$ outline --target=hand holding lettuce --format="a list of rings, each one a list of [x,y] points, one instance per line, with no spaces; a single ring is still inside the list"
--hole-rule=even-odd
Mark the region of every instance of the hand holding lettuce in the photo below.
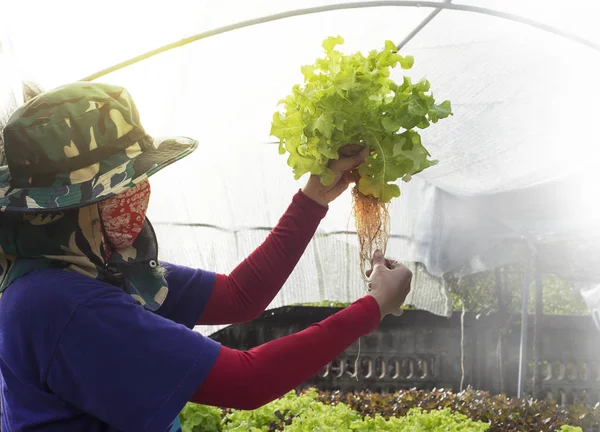
[[[322,184],[327,185],[334,181],[335,175],[329,167],[331,161],[339,158],[339,151],[345,144],[358,144],[369,148],[369,154],[358,169],[359,179],[353,192],[354,202],[353,206],[360,243],[363,263],[369,260],[376,248],[385,251],[389,225],[387,205],[393,198],[400,196],[400,188],[396,183],[399,178],[409,182],[412,176],[436,164],[423,144],[418,130],[426,128],[452,114],[450,101],[436,102],[428,81],[424,79],[414,84],[406,76],[400,84],[390,78],[390,70],[398,66],[409,70],[414,64],[413,57],[399,55],[393,42],[387,40],[382,50],[374,50],[365,55],[359,52],[347,56],[335,49],[337,45],[343,44],[343,38],[331,36],[323,42],[325,57],[317,59],[314,64],[303,66],[304,83],[293,86],[292,93],[279,102],[281,110],[273,115],[271,135],[279,138],[279,153],[288,155],[288,163],[297,179],[308,173],[318,176]]]

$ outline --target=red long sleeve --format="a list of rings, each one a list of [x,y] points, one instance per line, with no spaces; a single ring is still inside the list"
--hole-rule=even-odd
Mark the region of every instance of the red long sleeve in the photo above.
[[[295,267],[314,234],[320,222],[327,212],[327,208],[318,204],[299,191],[294,197],[290,206],[261,246],[259,247],[227,276],[219,274],[205,309],[197,324],[228,324],[249,321],[259,316],[266,308],[277,294]]]
[[[373,297],[366,296],[345,309],[298,333],[274,340],[248,351],[243,352],[222,347],[215,363],[207,377],[191,400],[197,403],[237,409],[255,409],[283,395],[314,375],[325,365],[346,349],[358,338],[373,331],[381,321],[380,309]]]

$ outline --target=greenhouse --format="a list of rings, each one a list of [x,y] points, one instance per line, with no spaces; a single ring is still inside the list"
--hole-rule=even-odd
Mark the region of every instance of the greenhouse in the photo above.
[[[228,325],[197,322],[194,331],[232,349],[247,350],[303,330],[339,312],[369,291],[355,197],[371,191],[388,214],[389,230],[382,233],[385,256],[412,270],[412,284],[402,314],[385,318],[377,330],[356,340],[296,390],[257,410],[253,421],[241,411],[189,405],[181,416],[184,430],[250,430],[251,422],[264,417],[257,430],[351,430],[347,423],[327,423],[323,418],[342,418],[358,430],[440,430],[447,425],[472,422],[471,430],[517,431],[600,430],[600,202],[597,197],[600,150],[596,121],[600,116],[600,30],[600,3],[593,0],[443,0],[303,1],[281,0],[198,2],[181,0],[159,3],[105,0],[100,7],[70,0],[4,3],[0,22],[0,111],[7,117],[38,94],[76,81],[124,86],[135,101],[147,133],[154,137],[186,136],[199,141],[196,151],[152,177],[152,195],[147,214],[157,235],[160,260],[227,275],[266,240],[312,172],[324,185],[331,170],[316,163],[337,158],[342,141],[331,147],[336,137],[359,137],[358,144],[372,147],[366,163],[352,172],[362,181],[334,200],[282,289],[255,320]],[[352,97],[370,99],[374,108],[351,114],[362,122],[368,132],[343,135],[353,124],[349,109]],[[379,84],[393,82],[387,94],[364,95],[368,73],[361,75],[370,61]],[[320,101],[306,89],[331,73],[331,90]],[[392,112],[402,90],[411,101],[404,118]],[[340,114],[313,114],[338,96]],[[425,427],[427,411],[440,411],[439,429]],[[521,412],[523,422],[493,414]],[[304,112],[304,123],[296,128],[291,115]],[[200,417],[216,421],[189,426]],[[371,132],[369,122],[377,123],[382,133]],[[412,151],[403,144],[405,138],[415,143]],[[469,397],[481,405],[477,415]],[[372,173],[383,163],[385,174]],[[401,160],[414,164],[402,171]],[[377,411],[373,405],[397,408]],[[382,150],[372,149],[379,137]]]

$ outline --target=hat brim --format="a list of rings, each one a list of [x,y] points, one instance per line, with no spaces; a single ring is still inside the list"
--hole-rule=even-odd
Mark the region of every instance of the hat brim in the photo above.
[[[185,137],[173,137],[169,138],[153,138],[153,147],[144,151],[140,151],[124,163],[102,174],[84,182],[60,186],[21,188],[16,189],[10,186],[10,173],[7,166],[0,167],[0,211],[9,212],[50,212],[82,207],[102,201],[118,195],[127,189],[145,180],[157,172],[192,153],[198,147],[198,141]]]

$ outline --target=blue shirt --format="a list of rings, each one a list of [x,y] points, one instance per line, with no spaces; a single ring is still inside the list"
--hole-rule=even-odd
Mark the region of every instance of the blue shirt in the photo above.
[[[174,431],[179,430],[177,416],[204,380],[217,357],[221,345],[192,330],[203,311],[215,283],[215,273],[166,264],[169,292],[164,304],[155,314],[136,304],[130,296],[114,286],[79,274],[53,269],[40,270],[24,276],[13,283],[0,300],[0,378],[2,401],[2,431],[110,432],[117,431]]]

